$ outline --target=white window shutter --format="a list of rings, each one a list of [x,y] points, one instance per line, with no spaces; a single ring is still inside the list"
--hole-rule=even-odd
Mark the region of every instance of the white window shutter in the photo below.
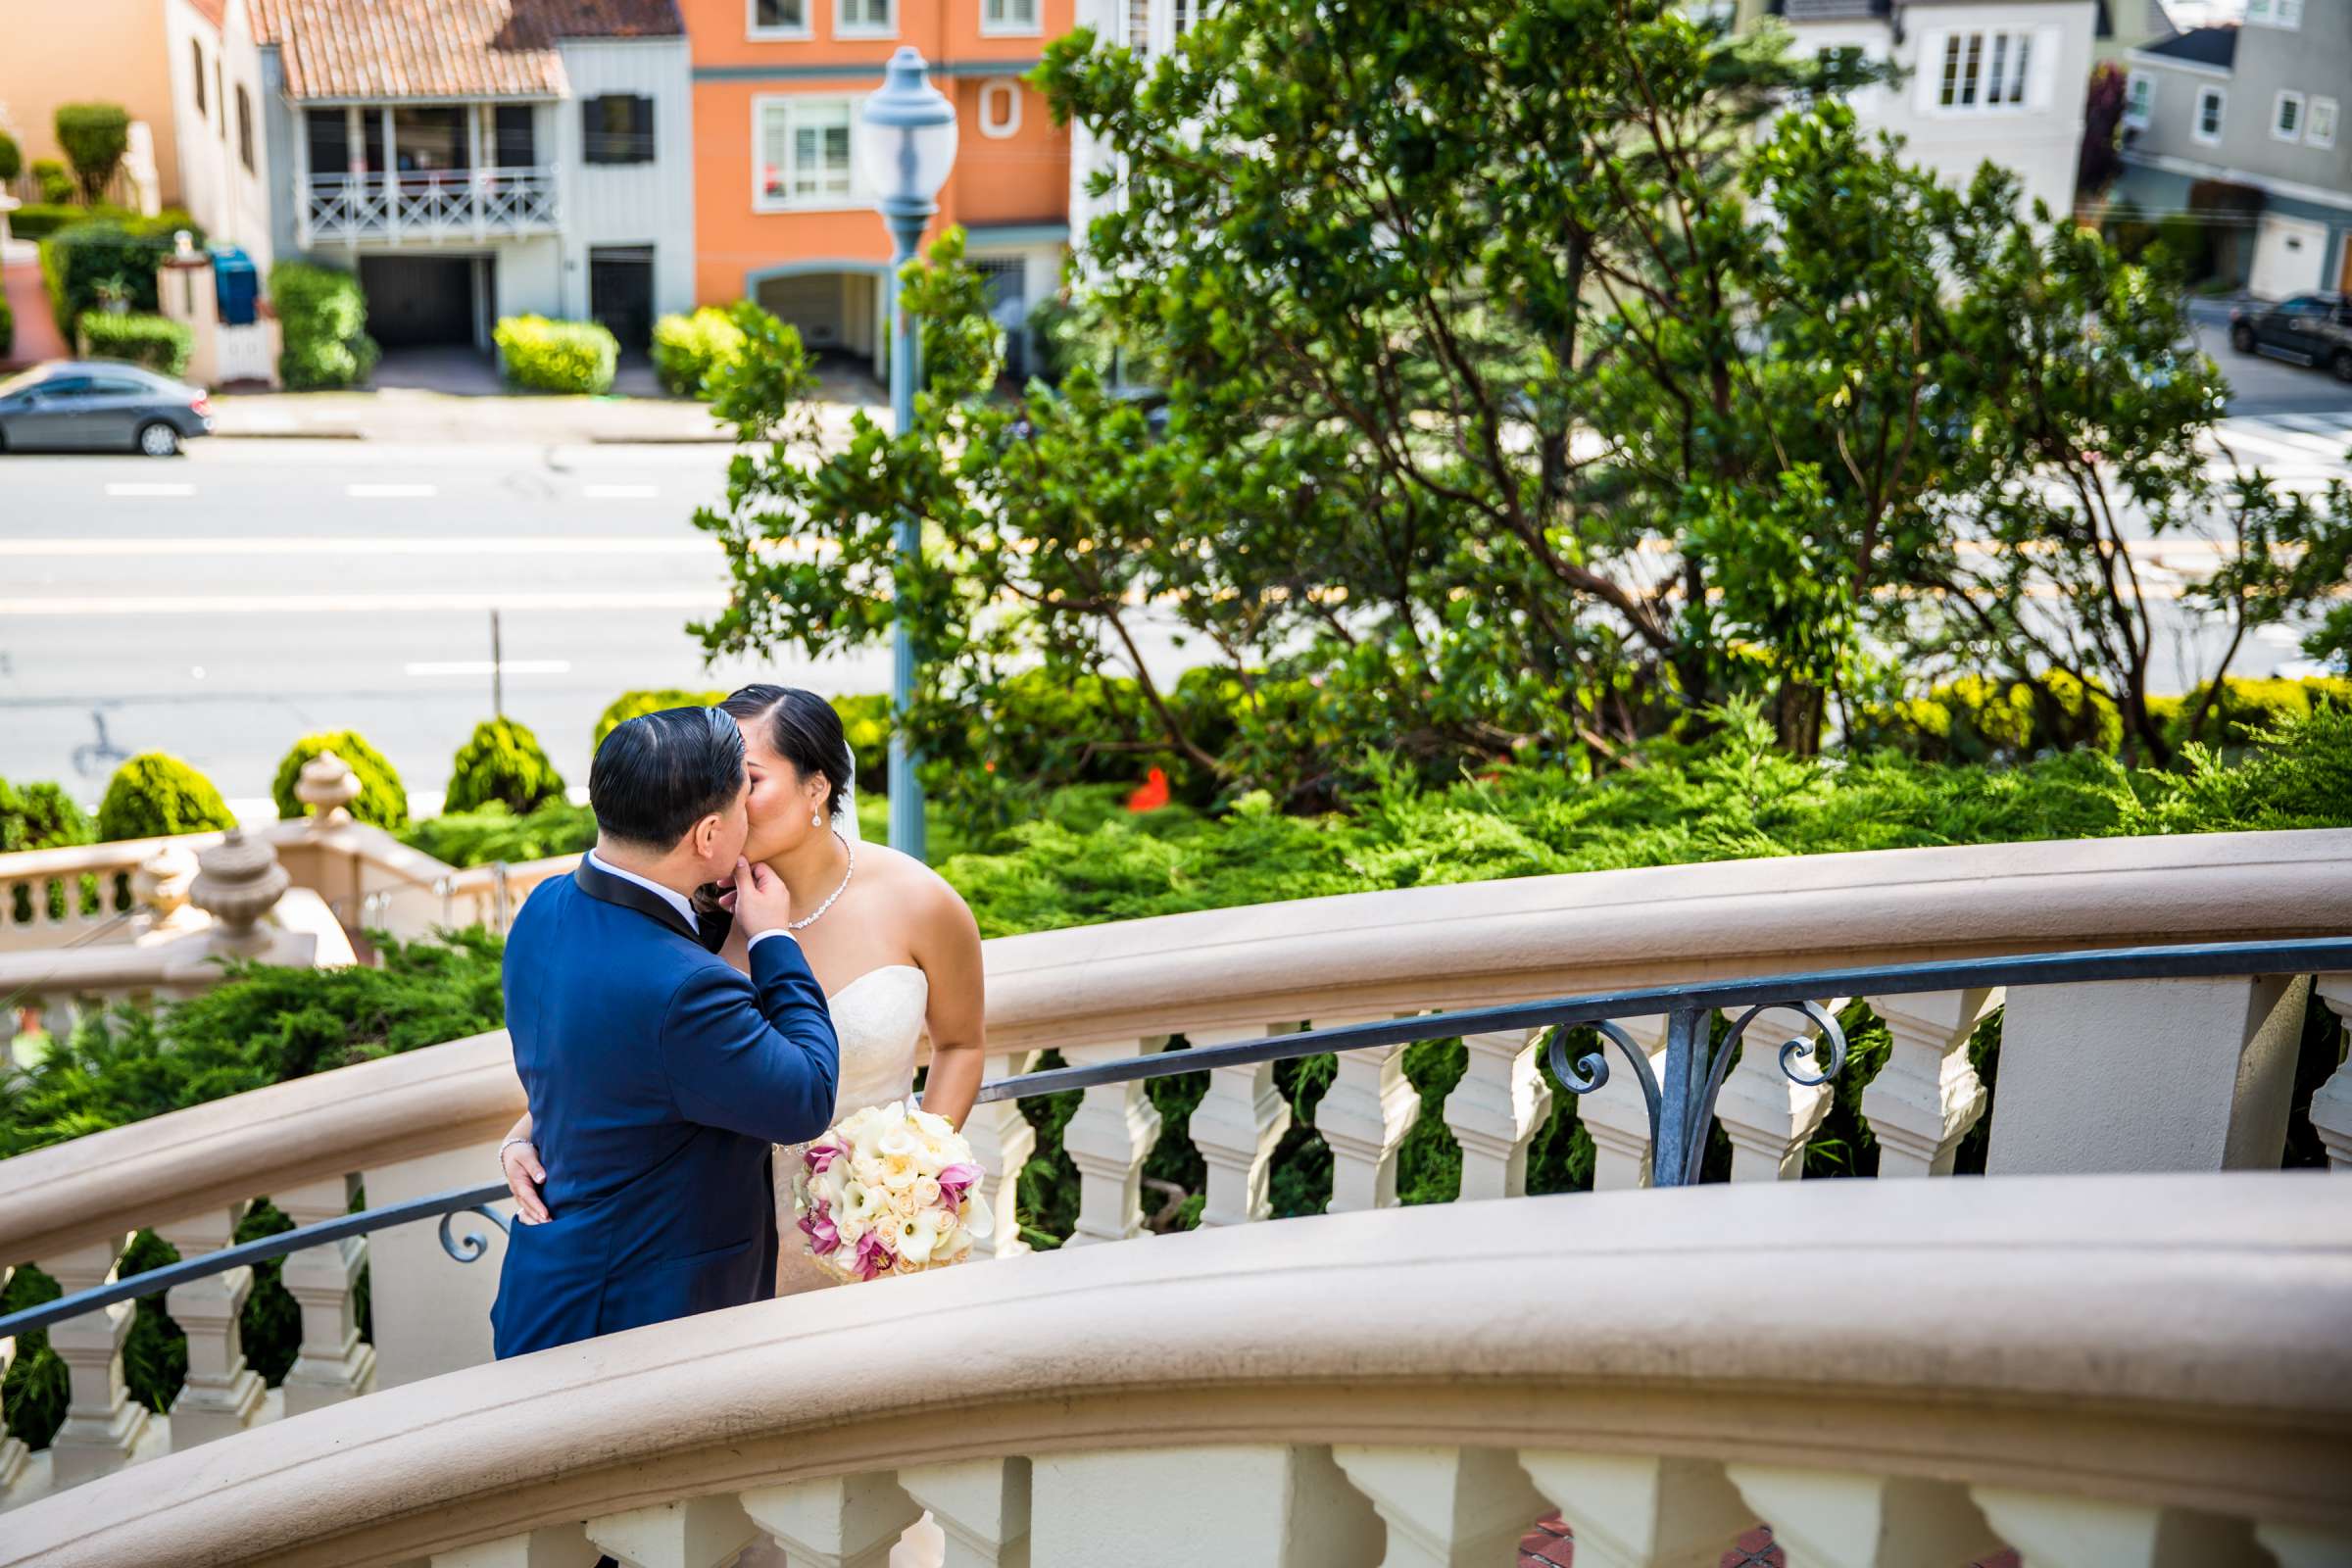
[[[1948,30],[1929,30],[1920,34],[1915,73],[1915,109],[1919,114],[1928,115],[1938,113]]]
[[[2051,104],[2059,55],[2064,43],[2062,29],[2055,25],[2044,25],[2032,31],[2034,57],[2028,86],[2029,106],[2035,110],[2047,110]]]

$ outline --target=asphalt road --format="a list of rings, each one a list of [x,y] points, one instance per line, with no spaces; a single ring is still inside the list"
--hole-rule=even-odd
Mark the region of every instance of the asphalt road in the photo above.
[[[300,734],[353,727],[383,749],[429,808],[456,749],[491,709],[490,611],[500,611],[506,712],[531,725],[573,785],[584,784],[594,717],[619,691],[643,687],[725,688],[760,677],[836,693],[886,689],[887,649],[818,665],[792,657],[705,666],[685,624],[725,603],[719,552],[687,519],[721,491],[725,450],[708,446],[391,445],[368,442],[210,440],[179,460],[11,455],[0,459],[0,777],[61,780],[93,801],[121,756],[159,748],[200,766],[240,806],[265,800],[275,761]],[[2352,437],[2352,392],[2323,375],[2263,363],[2230,365],[2249,398],[2221,431],[2242,459],[2302,487],[2343,473]],[[2262,675],[2301,658],[2289,631],[2250,640],[2232,669]],[[1189,657],[1163,634],[1146,646],[1155,673],[1173,673]],[[2186,627],[2203,658],[2218,652],[2218,629]],[[2168,679],[2174,690],[2198,672],[2182,659]]]

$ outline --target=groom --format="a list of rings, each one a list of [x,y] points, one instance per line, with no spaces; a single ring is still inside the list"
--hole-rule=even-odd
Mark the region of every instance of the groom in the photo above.
[[[502,1358],[771,1296],[779,1246],[769,1166],[771,1145],[807,1141],[826,1129],[835,1106],[838,1044],[823,995],[787,927],[788,893],[767,867],[744,865],[748,787],[743,741],[735,719],[717,710],[676,709],[634,718],[612,730],[594,757],[589,789],[600,839],[572,875],[541,886],[513,924],[502,972],[514,1062],[527,1094],[531,1135],[544,1164],[545,1222],[513,1225],[492,1319],[496,1354]],[[732,879],[735,916],[751,934],[749,980],[707,950],[690,896],[701,885]]]

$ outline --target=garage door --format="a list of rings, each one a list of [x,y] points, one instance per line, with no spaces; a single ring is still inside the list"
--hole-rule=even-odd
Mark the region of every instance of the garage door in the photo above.
[[[841,346],[845,335],[845,290],[843,273],[816,273],[764,280],[758,285],[757,303],[764,310],[798,329],[805,344],[812,348]]]
[[[2328,250],[2328,234],[2325,224],[2265,215],[2258,229],[2256,252],[2248,286],[2251,293],[2264,299],[2278,299],[2327,286],[2324,271]]]
[[[475,344],[473,274],[477,259],[469,257],[363,257],[360,266],[361,282],[368,301],[367,332],[385,348]]]

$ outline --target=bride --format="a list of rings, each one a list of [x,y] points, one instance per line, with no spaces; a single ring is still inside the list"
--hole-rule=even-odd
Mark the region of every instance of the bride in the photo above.
[[[922,1104],[960,1129],[971,1109],[984,1073],[982,951],[976,921],[960,896],[924,863],[888,847],[860,843],[852,796],[853,760],[838,715],[826,700],[803,689],[761,684],[743,687],[719,705],[743,729],[750,785],[745,859],[767,864],[786,884],[796,913],[789,926],[826,997],[839,1044],[835,1122],[858,1109],[909,1097],[919,1043],[927,1035],[933,1047]],[[838,1283],[814,1261],[795,1219],[790,1180],[801,1150],[777,1148],[771,1166],[781,1239],[776,1295],[786,1296]],[[524,1224],[547,1218],[538,1186],[545,1180],[526,1111],[499,1156]],[[936,1568],[944,1559],[945,1538],[927,1514],[891,1552],[892,1568]],[[748,941],[732,927],[719,952],[733,967],[749,973]]]

